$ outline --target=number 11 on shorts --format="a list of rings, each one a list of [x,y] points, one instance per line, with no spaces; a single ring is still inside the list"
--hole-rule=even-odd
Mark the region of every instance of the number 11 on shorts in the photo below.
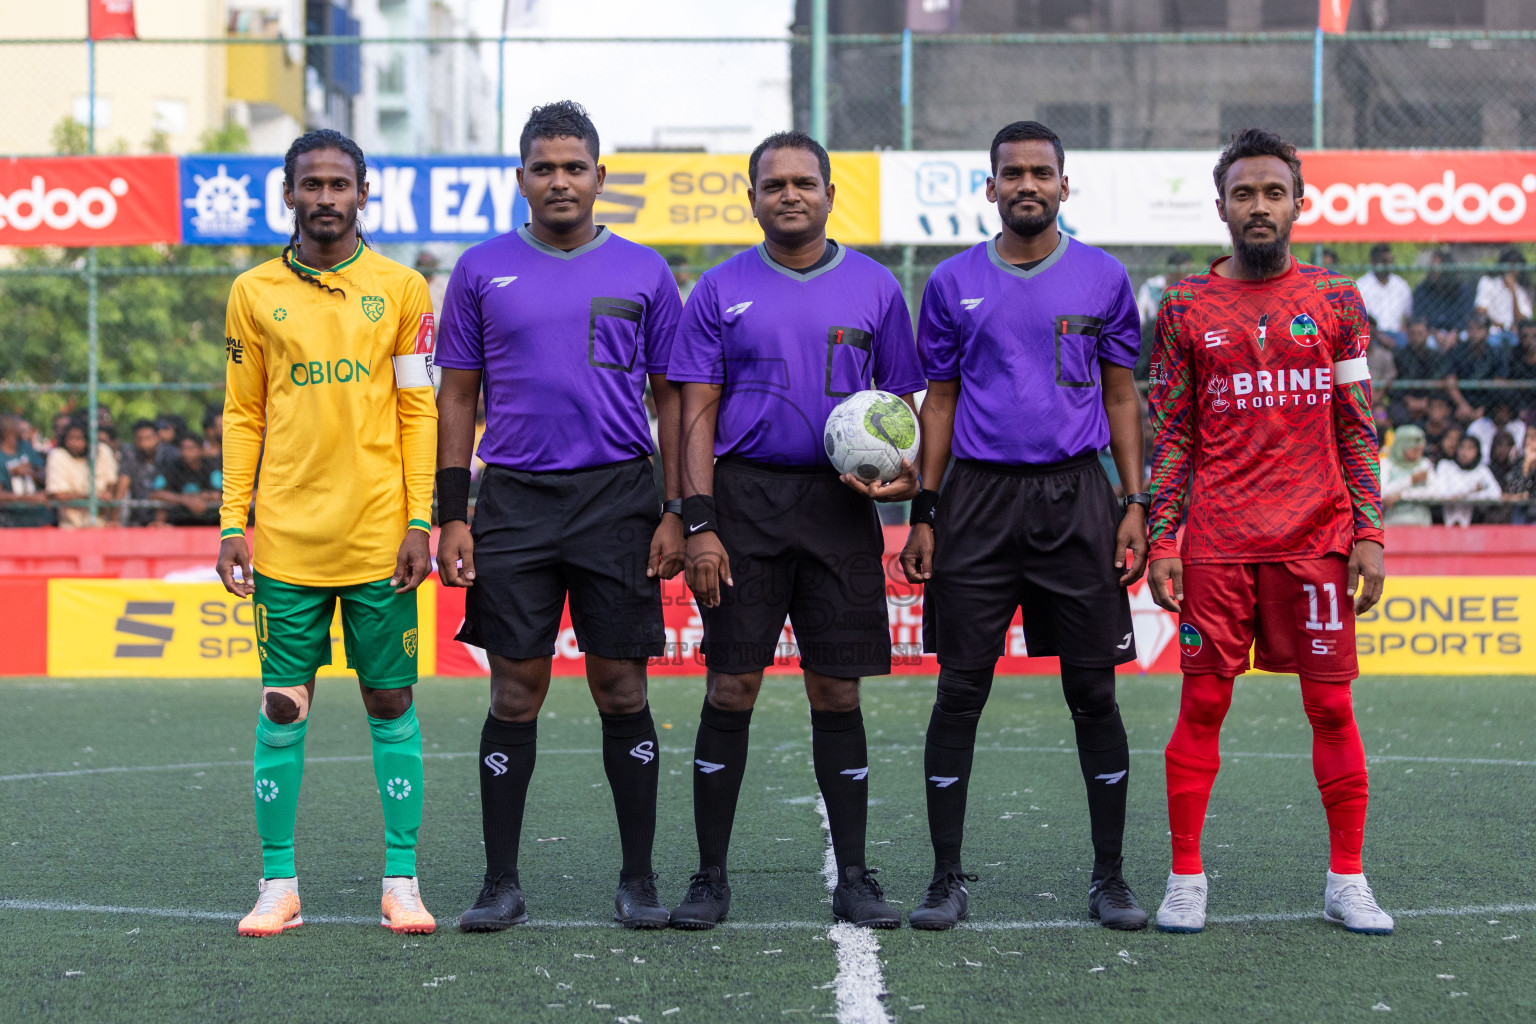
[[[1301,584],[1307,595],[1309,607],[1308,620],[1305,624],[1305,628],[1311,630],[1342,630],[1343,624],[1339,617],[1337,586],[1335,582],[1326,582],[1322,587],[1328,599],[1329,609],[1329,619],[1326,623],[1318,620],[1319,610],[1318,589],[1316,585],[1309,583]]]

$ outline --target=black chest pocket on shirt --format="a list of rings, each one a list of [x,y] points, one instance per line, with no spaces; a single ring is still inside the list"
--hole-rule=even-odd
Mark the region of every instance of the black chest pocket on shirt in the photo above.
[[[627,299],[608,297],[596,297],[591,300],[589,323],[588,362],[593,367],[626,372],[632,372],[638,354],[640,330],[644,309],[642,304]]]
[[[829,397],[842,398],[866,389],[869,381],[872,352],[872,333],[857,328],[833,326],[828,328],[825,394]]]
[[[1095,369],[1099,337],[1105,322],[1103,318],[1084,315],[1059,315],[1054,318],[1055,360],[1055,381],[1059,387],[1088,388],[1098,386]]]

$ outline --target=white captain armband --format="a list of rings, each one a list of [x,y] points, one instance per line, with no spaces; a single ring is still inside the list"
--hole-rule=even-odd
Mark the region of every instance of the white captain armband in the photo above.
[[[397,390],[421,387],[433,387],[435,383],[433,367],[430,352],[404,355],[395,355],[393,359]]]
[[[1333,382],[1335,386],[1342,386],[1371,379],[1366,358],[1361,357],[1350,359],[1333,363]]]

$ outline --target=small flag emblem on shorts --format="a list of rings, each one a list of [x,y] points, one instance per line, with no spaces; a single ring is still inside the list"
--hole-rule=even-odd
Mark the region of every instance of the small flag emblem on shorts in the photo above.
[[[1187,657],[1193,656],[1202,648],[1203,640],[1198,630],[1191,624],[1185,623],[1180,625],[1179,634],[1179,644],[1183,655]]]

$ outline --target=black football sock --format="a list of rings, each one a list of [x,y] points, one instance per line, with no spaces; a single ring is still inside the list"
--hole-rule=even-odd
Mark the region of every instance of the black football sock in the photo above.
[[[694,774],[694,812],[701,871],[714,867],[725,877],[727,856],[737,802],[747,761],[752,710],[725,711],[714,708],[706,698],[702,707],[695,745]]]
[[[961,851],[969,783],[979,716],[960,716],[949,714],[934,704],[925,742],[924,761],[928,823],[934,852],[934,870],[936,874],[961,872]]]
[[[868,760],[866,736],[861,709],[844,712],[823,711],[812,708],[811,712],[813,761],[818,786],[825,802],[840,883],[846,880],[848,866],[865,866],[865,848],[868,808]]]
[[[613,794],[622,848],[621,878],[644,878],[652,873],[651,857],[655,833],[659,771],[659,745],[649,705],[637,712],[625,714],[601,713],[604,767]]]
[[[963,670],[943,667],[939,675],[936,701],[931,716],[925,743],[924,761],[925,787],[930,835],[935,857],[935,873],[960,872],[962,843],[969,782],[980,715],[989,694],[994,670],[990,668]]]
[[[479,763],[483,831],[488,878],[501,878],[518,886],[518,852],[527,791],[536,760],[536,720],[523,723],[502,721],[488,714],[482,732]]]
[[[1118,707],[1114,700],[1114,669],[1110,667],[1091,669],[1063,665],[1063,682],[1073,717],[1080,764],[1087,792],[1095,863],[1092,877],[1099,879],[1117,872],[1120,867],[1125,823],[1130,766],[1128,741]]]

